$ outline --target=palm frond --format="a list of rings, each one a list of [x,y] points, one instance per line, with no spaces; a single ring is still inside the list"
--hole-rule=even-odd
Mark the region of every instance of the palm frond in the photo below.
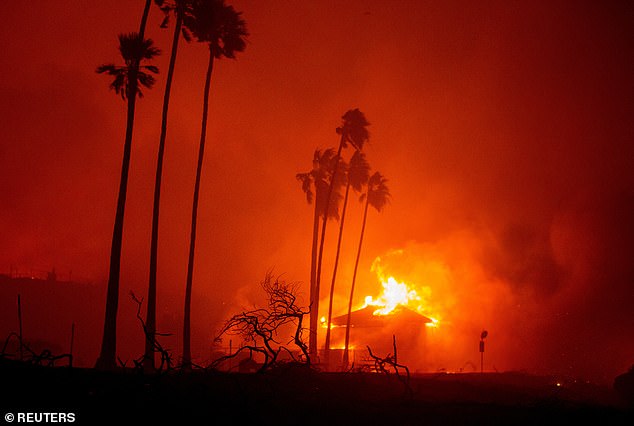
[[[159,27],[162,29],[164,29],[168,28],[170,18],[170,14],[169,13],[165,13],[165,15]]]
[[[144,69],[156,74],[160,73],[159,72],[159,68],[157,66],[151,65],[144,65],[146,66],[142,66],[141,69]]]
[[[343,200],[343,195],[339,192],[333,192],[329,205],[329,209],[328,216],[329,219],[333,219],[338,221],[340,219],[339,212],[339,208]]]
[[[353,189],[358,192],[361,192],[363,186],[367,184],[370,176],[370,166],[364,154],[360,151],[355,151],[351,158],[348,170],[348,178]]]
[[[116,94],[121,96],[122,100],[126,100],[128,90],[127,89],[127,79],[124,73],[116,74],[115,78],[110,85],[110,89],[115,91]]]
[[[105,73],[112,76],[117,75],[120,71],[121,68],[116,66],[113,64],[103,64],[99,66],[98,66],[96,70],[96,73]]]
[[[211,51],[215,58],[235,58],[235,53],[244,51],[246,47],[246,38],[248,34],[245,21],[241,17],[242,13],[237,11],[231,5],[226,5],[224,0],[192,0],[191,13],[184,17],[184,25],[199,42],[208,43]]]
[[[97,67],[96,72],[102,74],[113,76],[114,80],[110,83],[109,87],[124,100],[129,97],[130,91],[135,89],[135,95],[139,97],[144,96],[137,86],[142,86],[150,88],[155,84],[155,78],[150,73],[159,73],[158,67],[151,65],[141,65],[142,61],[152,59],[160,53],[160,49],[153,46],[153,41],[150,39],[141,40],[138,33],[123,33],[118,35],[119,41],[119,50],[125,62],[125,66],[117,66],[113,64],[104,64]],[[138,84],[132,85],[130,80],[138,82]]]
[[[373,206],[380,213],[384,207],[389,203],[391,196],[387,183],[387,179],[378,172],[375,172],[370,178],[368,184],[367,198],[369,205]]]
[[[302,190],[306,195],[307,201],[310,205],[313,202],[314,194],[312,190],[313,179],[311,171],[306,173],[297,173],[296,177],[302,184]]]
[[[335,179],[335,188],[340,187],[346,186],[348,182],[348,165],[343,158],[339,158],[337,165],[337,172],[333,175]]]
[[[329,148],[322,152],[318,160],[319,166],[320,169],[330,171],[332,170],[334,162],[334,158],[336,157],[336,152],[333,148]]]
[[[181,33],[186,42],[191,42],[193,38],[193,36],[190,30],[185,26],[183,26],[181,30]]]
[[[356,150],[361,150],[369,138],[369,133],[367,128],[370,124],[365,117],[365,116],[358,108],[356,109],[348,110],[342,117],[342,123],[341,127],[337,128],[337,133],[342,134],[344,146],[348,143],[351,143]]]
[[[143,60],[150,60],[161,53],[160,49],[154,46],[154,43],[152,39],[141,39],[138,33],[133,32],[131,33],[125,33],[119,34],[119,50],[126,63],[131,63],[135,61],[140,62]]]
[[[153,39],[145,39],[141,47],[141,59],[150,60],[157,56],[161,55],[161,50],[157,47],[153,46]]]
[[[148,88],[152,88],[152,87],[155,83],[155,78],[150,74],[143,72],[139,71],[137,76],[139,84],[144,87]]]
[[[337,181],[333,189],[332,197],[330,203],[326,203],[330,189],[330,184],[337,161],[336,151],[331,148],[322,151],[318,149],[314,151],[312,169],[308,172],[296,174],[296,178],[302,182],[302,189],[306,194],[309,203],[315,201],[318,214],[323,217],[326,209],[326,205],[329,205],[328,218],[339,218],[338,210],[342,200],[341,189],[345,184],[345,171],[338,172],[336,177]],[[341,161],[340,167],[345,166],[345,162]]]

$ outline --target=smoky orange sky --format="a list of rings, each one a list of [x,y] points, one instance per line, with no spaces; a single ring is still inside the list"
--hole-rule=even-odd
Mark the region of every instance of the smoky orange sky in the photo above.
[[[423,271],[434,263],[448,272],[445,280],[429,282],[435,307],[454,328],[434,368],[458,369],[468,361],[477,362],[479,331],[488,329],[487,368],[563,373],[608,381],[634,364],[634,81],[634,12],[630,2],[504,1],[235,1],[228,2],[242,12],[250,34],[247,47],[236,59],[217,61],[212,80],[211,108],[199,214],[193,310],[194,353],[205,360],[217,329],[230,314],[263,301],[258,284],[269,269],[299,283],[307,305],[313,211],[294,175],[310,169],[314,150],[337,146],[340,118],[347,109],[360,108],[371,123],[369,144],[364,149],[372,168],[386,175],[393,200],[381,214],[370,210],[361,259],[356,305],[382,289],[371,267],[375,257],[392,258],[392,267],[411,281],[434,278]],[[94,72],[99,63],[118,62],[117,33],[137,31],[144,1],[119,0],[102,2],[40,0],[4,4],[0,39],[0,271],[51,270],[100,289],[102,298],[76,301],[95,312],[94,331],[84,337],[86,362],[96,359],[102,327],[109,256],[124,138],[126,105],[108,87],[108,79]],[[191,209],[207,52],[203,45],[181,41],[172,91],[161,204],[158,283],[158,330],[172,333],[168,346],[179,352]],[[129,291],[144,297],[147,291],[151,210],[162,101],[172,31],[158,28],[163,14],[153,5],[146,33],[162,50],[157,83],[137,105],[123,248],[119,320],[119,351],[123,360],[141,354],[143,342]],[[334,314],[344,314],[362,216],[361,204],[353,200],[347,217]],[[330,223],[322,282],[329,283],[337,225]],[[37,321],[53,321],[33,314],[31,332],[37,334]],[[319,316],[325,314],[325,289]]]

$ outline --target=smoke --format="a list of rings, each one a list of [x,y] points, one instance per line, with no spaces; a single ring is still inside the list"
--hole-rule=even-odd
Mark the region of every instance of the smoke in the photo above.
[[[246,51],[234,61],[218,61],[214,69],[208,140],[200,202],[193,312],[195,350],[204,357],[219,325],[244,305],[262,304],[257,285],[270,268],[299,284],[304,300],[308,299],[312,211],[293,176],[310,168],[313,150],[336,146],[339,119],[348,109],[359,108],[370,121],[370,142],[364,149],[373,170],[386,175],[393,200],[382,213],[370,210],[359,265],[354,306],[361,306],[365,295],[377,296],[382,288],[370,266],[377,256],[394,275],[428,288],[424,295],[441,321],[434,333],[438,350],[426,349],[430,368],[458,369],[477,358],[478,335],[486,327],[488,368],[563,372],[607,379],[632,365],[632,292],[634,144],[632,9],[628,2],[577,2],[517,3],[348,1],[315,4],[279,1],[274,3],[238,1],[251,34]],[[0,37],[3,49],[0,109],[3,119],[0,162],[1,268],[50,269],[101,285],[104,294],[124,130],[125,105],[107,90],[108,81],[93,72],[99,63],[117,62],[116,33],[137,28],[141,9],[131,2],[119,1],[102,5],[42,6],[36,14],[17,2],[11,3]],[[163,181],[159,251],[159,330],[174,333],[174,347],[178,349],[204,73],[208,51],[195,43],[180,43],[173,87]],[[163,85],[168,56],[165,52],[157,61],[162,72],[156,86],[138,104],[126,218],[122,280],[122,324],[133,324],[134,333],[121,326],[123,359],[143,347],[127,291],[146,294],[151,207]],[[345,312],[360,233],[361,207],[356,193],[350,201],[335,294],[335,316]],[[322,281],[326,293],[332,272],[337,225],[328,226]],[[162,16],[152,10],[147,34],[167,53],[170,32],[158,29]],[[104,303],[95,299],[94,311]]]
[[[423,306],[422,314],[439,320],[437,327],[425,330],[427,336],[416,343],[416,355],[404,355],[413,368],[427,371],[468,369],[479,364],[478,341],[481,330],[488,330],[485,370],[511,370],[563,374],[609,383],[614,376],[627,369],[632,363],[633,343],[626,337],[634,328],[634,315],[630,308],[634,300],[631,288],[634,277],[631,255],[634,251],[634,194],[626,192],[585,192],[561,205],[550,222],[539,225],[511,223],[501,226],[463,228],[427,242],[409,241],[376,257],[371,264],[375,277],[369,276],[356,302],[362,301],[364,295],[378,296],[382,290],[380,283],[390,276],[416,290]],[[380,341],[391,342],[391,336],[383,335]],[[412,343],[400,341],[405,348]]]

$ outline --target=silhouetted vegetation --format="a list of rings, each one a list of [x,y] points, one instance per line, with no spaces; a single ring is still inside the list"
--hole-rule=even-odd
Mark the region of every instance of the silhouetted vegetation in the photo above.
[[[116,365],[116,335],[120,274],[120,270],[124,220],[134,123],[136,99],[142,96],[139,85],[150,89],[156,81],[152,75],[158,73],[158,67],[151,65],[143,65],[143,61],[149,61],[159,54],[160,50],[153,46],[152,40],[144,39],[144,31],[149,7],[146,1],[140,32],[119,35],[119,50],[124,61],[124,66],[117,66],[113,64],[100,65],[97,69],[97,73],[104,73],[115,78],[109,86],[127,102],[127,114],[126,129],[119,189],[112,240],[103,337],[101,352],[96,364],[98,368],[113,369]]]
[[[40,366],[53,367],[58,366],[58,361],[65,361],[67,366],[72,367],[73,358],[72,353],[54,354],[51,350],[47,348],[40,350],[33,349],[29,343],[22,339],[18,333],[12,332],[7,336],[0,352],[0,359],[16,359],[24,363]],[[14,351],[10,349],[14,340],[16,343],[12,345],[16,348]]]
[[[146,349],[143,355],[133,361],[136,369],[151,372],[156,372],[160,373],[164,371],[168,371],[172,369],[173,365],[172,355],[170,351],[162,346],[157,337],[166,337],[171,335],[168,333],[158,333],[155,329],[150,331],[141,314],[143,299],[138,299],[133,292],[130,292],[131,299],[137,304],[137,311],[136,316],[140,323],[146,340]],[[151,349],[152,362],[148,364],[147,359],[148,355],[147,350],[148,345]],[[160,363],[157,367],[154,362],[154,356],[157,352],[160,356]],[[122,367],[126,367],[126,363],[119,360]]]
[[[314,299],[319,296],[316,292],[316,280],[319,242],[320,238],[319,230],[320,220],[323,222],[329,219],[339,219],[338,210],[341,197],[339,190],[343,184],[342,178],[333,188],[333,192],[329,194],[330,183],[334,177],[334,171],[337,165],[341,163],[336,156],[334,149],[327,149],[322,152],[319,148],[314,152],[311,171],[297,174],[296,178],[302,183],[302,189],[309,204],[314,203],[311,255],[310,299],[311,312],[319,308]],[[317,319],[317,313],[311,313],[310,320],[310,335],[316,335],[317,331],[316,325],[312,327]],[[332,200],[328,203],[328,198]]]
[[[205,79],[200,141],[194,189],[185,300],[185,315],[183,327],[183,367],[187,369],[191,362],[190,338],[191,293],[193,278],[197,213],[209,107],[209,97],[214,60],[224,58],[235,58],[236,53],[244,51],[248,34],[245,22],[237,11],[223,0],[154,0],[156,4],[165,15],[161,27],[166,28],[171,17],[176,18],[164,94],[154,189],[149,275],[146,319],[143,323],[145,338],[145,349],[142,361],[148,371],[155,370],[156,337],[156,308],[160,202],[162,176],[166,141],[169,104],[179,42],[181,34],[186,41],[196,40],[207,45],[209,49],[209,59]],[[104,73],[115,78],[109,86],[128,103],[128,110],[121,177],[112,244],[102,347],[96,366],[105,369],[116,368],[116,334],[123,227],[130,161],[136,97],[143,97],[140,87],[151,88],[155,82],[154,74],[158,73],[158,67],[142,63],[161,53],[151,40],[143,38],[152,1],[146,0],[139,33],[120,34],[120,51],[126,65],[105,64],[97,68],[97,73]],[[166,362],[163,354],[161,364]]]
[[[191,14],[186,16],[185,23],[199,42],[208,44],[209,55],[203,95],[203,107],[199,148],[193,197],[192,213],[184,308],[183,347],[183,367],[187,369],[191,362],[191,298],[193,281],[198,204],[207,131],[207,126],[211,80],[215,59],[227,58],[234,59],[236,54],[245,50],[246,46],[245,39],[248,35],[245,22],[241,16],[241,12],[236,11],[233,7],[226,4],[224,0],[195,0],[191,6]]]
[[[336,132],[340,135],[340,139],[337,152],[334,158],[335,166],[328,182],[328,191],[325,200],[325,204],[324,211],[330,211],[331,203],[337,203],[340,196],[334,197],[333,195],[338,193],[338,189],[345,184],[345,177],[343,171],[344,167],[341,162],[342,158],[342,150],[350,145],[356,150],[361,150],[364,144],[369,139],[369,134],[367,128],[369,124],[364,115],[359,109],[354,109],[346,112],[342,117],[342,122],[341,126],[336,128]],[[310,319],[309,350],[313,357],[317,356],[318,328],[318,319],[320,296],[321,272],[325,239],[327,220],[322,221],[321,233],[317,255],[316,270],[314,280],[314,284],[311,284],[310,299],[311,312]]]
[[[409,368],[405,365],[398,363],[396,336],[392,335],[393,343],[393,353],[390,353],[383,357],[378,356],[372,353],[370,346],[366,346],[370,356],[374,361],[374,370],[379,373],[382,373],[387,375],[391,374],[392,369],[398,378],[404,383],[407,397],[412,396],[412,390],[410,384],[410,373]],[[401,370],[405,371],[405,376],[403,376]]]
[[[347,367],[349,360],[349,345],[351,325],[351,316],[353,299],[359,262],[367,218],[368,207],[371,205],[379,212],[388,204],[391,196],[387,185],[387,181],[379,172],[375,172],[368,180],[367,189],[366,193],[361,196],[360,200],[365,202],[362,224],[356,259],[355,264],[348,303],[347,321],[346,328],[343,359],[344,367]]]
[[[147,375],[123,370],[106,372],[92,369],[45,368],[0,358],[0,374],[3,379],[3,407],[53,407],[76,412],[80,424],[115,424],[123,421],[142,424],[212,424],[223,420],[243,424],[273,425],[364,424],[411,424],[442,425],[482,424],[495,425],[578,424],[629,425],[633,419],[632,411],[612,400],[610,391],[580,382],[564,382],[556,386],[554,377],[532,376],[519,373],[491,374],[447,374],[413,375],[410,380],[411,396],[403,395],[403,384],[395,374],[357,373],[320,373],[308,368],[295,368],[292,364],[282,365],[259,374],[224,373],[213,371],[194,370],[186,374],[176,371],[163,375]]]
[[[249,33],[241,12],[223,0],[145,0],[139,31],[118,34],[118,49],[123,63],[105,63],[95,70],[109,78],[109,88],[126,103],[126,119],[120,176],[110,250],[103,333],[99,355],[94,368],[82,369],[73,365],[75,326],[73,317],[69,353],[23,337],[21,299],[18,295],[18,332],[10,332],[0,349],[0,376],[5,390],[2,403],[13,409],[80,406],[79,418],[86,423],[206,424],[231,417],[238,424],[444,424],[538,424],[559,423],[634,424],[634,366],[614,379],[612,388],[599,387],[582,380],[517,373],[484,373],[484,346],[487,330],[480,335],[480,373],[416,373],[400,362],[396,336],[392,334],[392,351],[365,346],[372,366],[363,370],[349,366],[352,309],[370,206],[380,213],[392,199],[386,176],[372,170],[363,150],[370,140],[369,122],[359,108],[345,111],[335,132],[339,137],[335,148],[314,150],[311,169],[295,176],[313,210],[308,307],[300,303],[300,282],[289,282],[269,272],[259,284],[267,297],[264,307],[242,308],[223,323],[215,341],[238,336],[238,347],[197,365],[193,360],[191,345],[192,292],[194,279],[199,204],[208,131],[212,75],[217,59],[233,59],[246,49]],[[157,282],[161,196],[171,94],[181,37],[205,46],[206,70],[201,80],[202,96],[200,131],[193,188],[183,314],[182,357],[179,363],[173,351],[160,342],[172,334],[157,332]],[[173,19],[169,62],[163,96],[153,196],[147,299],[130,294],[144,337],[143,353],[136,358],[123,360],[117,356],[117,328],[126,207],[135,121],[136,101],[156,85],[159,68],[151,63],[162,52],[145,34],[152,3],[165,15],[160,27],[167,28]],[[351,189],[359,198],[363,212],[347,305],[343,363],[336,373],[329,371],[334,300]],[[323,363],[319,358],[319,309],[327,226],[330,219],[340,221],[329,290]],[[548,211],[553,242],[548,239],[549,261],[558,268],[556,260],[567,261],[569,247],[577,243],[557,221],[567,222],[567,216],[553,209]],[[406,359],[407,343],[417,339],[401,339],[400,360]],[[489,280],[488,270],[477,269],[477,280]],[[54,268],[47,276],[48,285],[59,282]],[[385,50],[397,64],[409,59]],[[432,152],[430,165],[449,152]],[[579,258],[604,266],[587,252]],[[434,115],[427,125],[436,126],[444,121]],[[139,405],[145,410],[129,414],[129,405]],[[420,341],[425,322],[415,330]],[[74,293],[67,303],[83,298]],[[453,336],[441,336],[447,342],[454,343]],[[491,139],[496,140],[505,135],[503,131]],[[556,137],[560,129],[548,130]],[[563,58],[563,65],[576,64]],[[451,264],[446,269],[463,270]],[[433,49],[445,53],[440,44]],[[395,86],[412,84],[407,80]],[[497,88],[506,88],[511,80]]]
[[[146,322],[146,332],[150,335],[146,339],[144,362],[146,367],[150,370],[154,369],[155,360],[154,355],[153,341],[155,340],[153,336],[156,330],[156,306],[159,228],[160,203],[163,163],[167,132],[168,114],[171,89],[181,32],[186,41],[191,41],[191,36],[187,28],[183,26],[184,15],[191,13],[191,0],[176,0],[172,1],[154,0],[166,16],[160,26],[166,29],[168,20],[172,14],[176,16],[176,22],[174,30],[167,76],[164,94],[161,121],[161,126],[158,149],[154,191],[150,249],[149,277]]]
[[[361,192],[363,187],[367,184],[369,178],[370,168],[364,154],[360,151],[355,151],[346,170],[346,188],[344,198],[344,202],[341,216],[338,239],[329,297],[328,311],[326,325],[325,350],[325,364],[330,366],[330,343],[332,318],[334,293],[342,240],[349,193],[351,187],[357,192]]]
[[[240,336],[244,343],[235,353],[219,358],[212,363],[211,367],[214,368],[246,351],[249,351],[249,359],[252,359],[254,353],[260,354],[263,360],[259,368],[260,373],[265,371],[280,362],[280,353],[289,355],[285,362],[290,361],[310,366],[310,358],[307,345],[304,340],[304,334],[305,328],[303,324],[304,317],[310,311],[297,305],[297,283],[288,283],[268,273],[261,285],[267,296],[268,304],[267,308],[259,308],[242,312],[231,317],[223,327],[218,338],[225,334]],[[281,342],[282,334],[288,331],[290,325],[290,335]],[[294,345],[298,349],[294,350],[289,349],[288,344]]]

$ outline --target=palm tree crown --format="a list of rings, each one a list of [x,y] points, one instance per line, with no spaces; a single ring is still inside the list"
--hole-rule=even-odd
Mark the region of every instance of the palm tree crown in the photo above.
[[[367,193],[361,196],[361,200],[362,202],[367,195],[367,202],[379,212],[388,204],[391,197],[391,195],[387,186],[387,180],[380,172],[376,172],[369,178]]]
[[[187,14],[184,19],[184,24],[199,41],[208,43],[212,54],[217,60],[223,57],[234,59],[236,53],[244,51],[246,47],[246,42],[245,38],[249,35],[241,12],[236,11],[232,6],[226,5],[224,0],[192,0],[191,14]]]
[[[351,187],[358,192],[362,192],[363,186],[367,184],[370,176],[370,166],[365,155],[360,151],[355,151],[350,160],[347,177]]]
[[[175,15],[177,19],[182,19],[183,21],[192,19],[192,0],[154,0],[155,3],[165,15],[160,27],[163,28],[167,28],[171,17]],[[180,28],[180,32],[184,39],[189,43],[193,39],[191,31],[185,24]]]
[[[364,144],[369,138],[369,133],[366,127],[370,124],[366,119],[364,114],[357,108],[346,112],[342,117],[342,125],[336,129],[338,134],[342,135],[341,143],[344,148],[347,147],[347,143],[351,143],[356,150],[361,150]]]
[[[313,167],[311,171],[303,173],[299,173],[295,176],[302,184],[302,189],[306,195],[307,201],[310,204],[316,201],[316,208],[320,217],[324,217],[327,202],[326,201],[330,183],[336,162],[336,153],[332,147],[323,151],[319,150],[315,151],[313,159]],[[339,219],[338,208],[342,198],[340,192],[336,191],[333,195],[333,199],[328,207],[328,218],[337,220]],[[335,187],[340,188],[344,184],[345,173],[337,173]],[[344,167],[344,163],[340,161],[339,168]]]
[[[98,73],[104,73],[115,78],[109,86],[113,90],[125,100],[131,95],[131,87],[132,72],[136,70],[136,80],[138,83],[136,90],[136,94],[139,98],[143,96],[138,86],[139,85],[150,89],[155,83],[155,79],[150,73],[158,74],[158,67],[151,65],[141,65],[143,60],[150,60],[160,54],[160,49],[154,46],[152,39],[145,39],[141,40],[138,33],[134,32],[131,33],[124,33],[119,35],[119,50],[125,62],[125,66],[117,66],[111,63],[99,66],[96,71]]]

